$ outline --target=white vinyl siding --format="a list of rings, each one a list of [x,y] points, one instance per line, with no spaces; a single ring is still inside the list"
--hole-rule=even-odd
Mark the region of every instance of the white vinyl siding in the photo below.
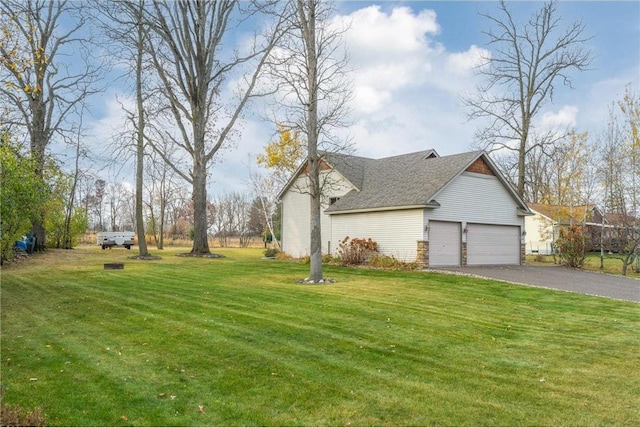
[[[549,218],[533,211],[535,215],[525,218],[526,244],[526,254],[551,254],[553,251],[553,221]]]
[[[331,216],[332,224],[332,254],[337,254],[338,245],[345,237],[356,238],[370,238],[377,242],[380,253],[391,256],[403,261],[415,261],[417,253],[417,241],[422,239],[423,233],[423,216],[422,209],[406,209],[408,210],[385,211],[348,214],[335,214]]]
[[[467,265],[507,265],[520,264],[520,227],[516,226],[508,226],[477,224],[467,224]]]
[[[446,266],[459,266],[461,259],[461,224],[449,222],[431,221],[429,224],[429,267]]]
[[[306,176],[302,176],[294,183],[282,197],[282,248],[284,252],[294,257],[303,257],[310,254],[310,231],[309,227],[310,209],[310,195],[303,192],[308,188]],[[323,211],[328,207],[330,198],[343,196],[353,188],[343,176],[335,171],[321,173],[321,182],[325,184],[322,207],[321,221],[322,253],[328,253],[328,243],[331,239],[331,218]],[[326,177],[327,173],[332,175]]]
[[[281,228],[282,250],[286,253],[294,257],[301,257],[309,254],[310,243],[309,228],[309,218],[310,214],[309,195],[297,192],[294,188],[288,190],[282,198],[282,224]]]
[[[458,176],[437,195],[435,199],[442,206],[438,208],[425,210],[426,219],[433,220],[493,224],[517,225],[521,227],[523,223],[522,218],[517,215],[517,203],[496,176],[465,172]]]

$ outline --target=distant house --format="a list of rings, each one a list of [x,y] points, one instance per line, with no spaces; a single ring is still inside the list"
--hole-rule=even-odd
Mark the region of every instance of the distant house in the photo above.
[[[625,250],[631,243],[631,247],[640,238],[640,219],[631,215],[627,215],[618,213],[605,213],[605,232],[602,238],[604,250],[611,253],[617,253]]]
[[[579,224],[585,226],[588,236],[590,249],[600,249],[600,238],[603,219],[601,211],[594,205],[586,205],[574,206],[527,203],[533,215],[525,219],[526,243],[526,254],[552,254],[554,250],[554,244],[562,227],[566,227],[572,224]]]
[[[377,242],[380,252],[404,261],[416,261],[424,267],[497,264],[521,264],[524,260],[524,217],[531,214],[527,206],[502,175],[486,153],[479,151],[440,157],[433,149],[414,153],[379,159],[373,159],[334,153],[321,154],[321,181],[325,183],[322,220],[323,253],[337,254],[339,242],[345,238],[370,238]],[[307,180],[305,163],[299,168],[279,195],[282,205],[282,246],[284,251],[292,256],[301,257],[309,254],[309,196],[305,191]]]

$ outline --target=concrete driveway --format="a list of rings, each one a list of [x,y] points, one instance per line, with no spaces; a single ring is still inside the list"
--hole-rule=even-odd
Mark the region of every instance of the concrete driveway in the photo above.
[[[577,270],[559,266],[526,266],[481,266],[441,268],[436,270],[455,272],[511,282],[526,285],[541,287],[629,301],[640,302],[640,280],[607,274]]]

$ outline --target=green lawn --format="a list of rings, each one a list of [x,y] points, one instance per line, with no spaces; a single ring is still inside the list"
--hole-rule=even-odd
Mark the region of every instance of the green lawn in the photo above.
[[[640,380],[639,376],[640,308],[638,304],[464,277],[421,272],[397,272],[326,267],[325,274],[338,280],[335,284],[319,286],[300,285],[294,281],[305,276],[309,267],[296,263],[262,259],[260,250],[220,250],[226,259],[176,258],[177,250],[165,250],[158,261],[128,260],[131,252],[84,247],[73,251],[51,251],[22,264],[1,269],[1,381],[5,405],[19,405],[27,409],[41,408],[48,425],[161,425],[165,426],[204,425],[332,425],[455,425],[616,426],[640,424]],[[105,262],[125,262],[125,270],[102,270]]]

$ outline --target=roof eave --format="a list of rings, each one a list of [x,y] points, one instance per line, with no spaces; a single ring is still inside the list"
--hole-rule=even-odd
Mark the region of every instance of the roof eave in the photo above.
[[[518,208],[517,211],[517,215],[522,217],[529,216],[533,216],[535,215],[532,211],[528,210],[523,210],[522,208]]]
[[[339,214],[350,214],[371,212],[390,211],[403,210],[416,209],[433,208],[437,207],[429,204],[420,204],[418,205],[392,206],[382,207],[365,208],[343,209],[326,210],[325,212],[330,215]]]

